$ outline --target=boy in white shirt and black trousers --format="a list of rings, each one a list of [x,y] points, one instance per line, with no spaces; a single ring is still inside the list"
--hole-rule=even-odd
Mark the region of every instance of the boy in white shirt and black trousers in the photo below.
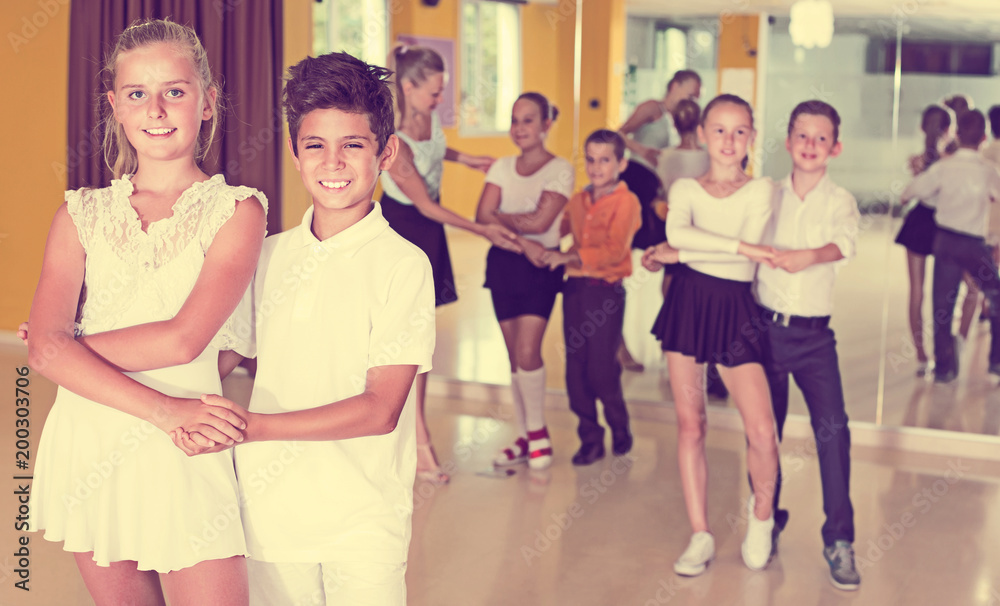
[[[991,346],[989,360],[989,373],[1000,376],[1000,277],[990,248],[985,239],[988,234],[990,204],[1000,198],[1000,174],[993,164],[977,152],[985,139],[986,120],[981,112],[973,109],[958,118],[957,137],[960,147],[953,155],[941,160],[915,178],[902,193],[903,202],[916,197],[936,208],[937,229],[933,249],[935,258],[933,282],[935,381],[941,383],[951,382],[958,375],[958,364],[952,327],[954,308],[963,271],[978,282],[989,303],[991,326]]]
[[[859,217],[856,198],[826,177],[827,161],[839,155],[843,145],[838,141],[840,118],[833,106],[815,99],[801,103],[791,113],[786,146],[793,160],[792,174],[777,185],[772,222],[764,243],[774,246],[775,255],[771,263],[759,265],[755,283],[755,294],[762,311],[762,324],[756,327],[763,340],[765,364],[779,440],[787,417],[790,373],[803,393],[816,440],[826,518],[822,532],[832,585],[844,590],[856,590],[861,580],[855,568],[852,544],[854,540],[853,510],[849,493],[850,467],[850,438],[834,333],[829,327],[835,279],[841,260],[854,256]],[[778,509],[781,477],[780,466],[774,497],[776,532],[785,526],[789,512]]]

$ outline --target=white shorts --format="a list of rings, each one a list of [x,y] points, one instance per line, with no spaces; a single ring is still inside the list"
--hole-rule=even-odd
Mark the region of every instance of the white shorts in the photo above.
[[[250,606],[332,606],[336,605],[365,606],[406,606],[405,562],[396,565],[364,562],[282,563],[262,562],[248,558],[248,566],[250,593]]]

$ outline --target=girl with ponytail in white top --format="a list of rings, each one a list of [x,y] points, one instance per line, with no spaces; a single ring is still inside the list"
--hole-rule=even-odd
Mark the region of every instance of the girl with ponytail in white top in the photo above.
[[[485,225],[503,225],[518,233],[518,242],[525,252],[525,256],[494,246],[488,253],[485,286],[490,289],[495,312],[503,334],[511,365],[511,380],[518,437],[512,446],[501,451],[493,463],[503,466],[527,462],[532,469],[544,469],[552,463],[552,450],[544,419],[545,371],[541,354],[542,340],[556,297],[563,284],[563,271],[540,264],[540,254],[547,250],[559,250],[561,214],[574,187],[574,170],[570,162],[551,153],[545,146],[546,134],[559,112],[541,93],[529,92],[521,95],[513,105],[510,136],[521,151],[521,155],[501,158],[489,169],[477,212],[477,221]]]
[[[390,55],[389,68],[395,71],[396,133],[400,140],[399,154],[392,167],[380,177],[384,192],[381,202],[383,215],[395,231],[424,251],[431,262],[435,285],[436,305],[440,306],[458,300],[444,229],[445,224],[461,228],[489,239],[495,246],[520,252],[513,232],[499,224],[481,225],[441,206],[439,199],[444,160],[458,162],[476,170],[486,171],[493,162],[493,157],[471,156],[448,147],[439,119],[434,110],[440,100],[446,77],[444,61],[438,53],[431,49],[417,46],[397,46]],[[432,448],[424,416],[427,375],[423,372],[416,377],[418,477],[436,484],[448,483],[449,477],[439,466]]]
[[[660,338],[667,357],[678,422],[678,458],[687,511],[694,535],[673,569],[685,577],[701,574],[714,556],[714,537],[709,533],[707,509],[707,467],[705,451],[705,363],[715,361],[743,419],[748,443],[747,465],[754,489],[748,504],[748,530],[741,550],[745,564],[754,571],[765,567],[770,558],[774,520],[772,506],[778,455],[775,426],[768,386],[762,364],[759,311],[750,290],[757,262],[769,262],[774,254],[770,248],[759,245],[771,215],[773,184],[768,178],[752,179],[742,169],[754,134],[752,110],[748,103],[735,95],[721,95],[708,104],[702,116],[699,137],[706,146],[710,159],[709,171],[697,179],[679,178],[670,189],[666,243],[647,249],[642,263],[653,272],[665,261],[686,263],[675,275],[652,331]]]

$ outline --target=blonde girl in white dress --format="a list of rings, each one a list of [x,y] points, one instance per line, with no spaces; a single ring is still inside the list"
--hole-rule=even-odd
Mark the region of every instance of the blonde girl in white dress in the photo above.
[[[205,443],[233,444],[243,439],[240,409],[202,405],[201,393],[220,393],[218,350],[241,347],[241,329],[231,316],[246,291],[257,262],[265,229],[266,200],[259,191],[227,185],[221,175],[210,177],[197,165],[215,129],[217,93],[201,43],[191,29],[165,20],[136,23],[124,31],[107,61],[105,156],[116,177],[109,188],[69,190],[53,221],[30,317],[29,365],[60,386],[41,436],[32,490],[30,526],[73,553],[95,604],[171,604],[244,605],[248,602],[244,541],[231,450],[190,459],[172,444],[170,433],[205,422]]]

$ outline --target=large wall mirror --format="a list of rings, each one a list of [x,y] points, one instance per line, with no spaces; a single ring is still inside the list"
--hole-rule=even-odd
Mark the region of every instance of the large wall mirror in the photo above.
[[[885,10],[864,16],[836,14],[833,38],[827,47],[806,49],[792,44],[787,14],[763,15],[757,59],[758,81],[757,110],[758,146],[767,149],[754,169],[777,180],[786,177],[792,165],[784,147],[788,116],[798,102],[818,97],[836,106],[842,118],[843,153],[830,163],[829,177],[856,195],[862,214],[856,257],[841,267],[836,284],[833,327],[836,332],[848,412],[852,420],[887,427],[910,427],[1000,436],[1000,389],[986,372],[990,323],[981,320],[981,302],[964,306],[969,313],[956,312],[955,333],[967,331],[958,380],[942,386],[918,374],[919,361],[909,317],[911,274],[907,250],[894,242],[905,213],[898,196],[912,177],[909,158],[924,151],[925,141],[919,124],[925,107],[962,93],[984,114],[1000,101],[1000,8],[974,14],[955,9],[935,14],[929,9],[900,18],[887,3]],[[702,75],[701,106],[717,93],[719,17],[732,3],[710,2],[695,9],[674,2],[629,1],[621,120],[644,100],[662,98],[668,80],[677,69],[693,69]],[[443,308],[438,318],[450,333],[455,359],[436,366],[444,377],[504,385],[509,380],[504,351],[486,291],[479,289],[481,267],[470,259],[486,254],[475,249],[470,256],[456,259],[456,273],[471,276],[462,296],[477,312]],[[665,363],[656,348],[641,348],[633,353],[645,370],[624,372],[623,381],[628,402],[671,402]],[[931,292],[933,259],[926,260],[922,317],[925,351],[933,359]],[[561,316],[557,305],[545,338],[544,355],[548,364],[563,356]],[[563,390],[561,363],[551,363],[548,383],[551,390]],[[800,394],[793,389],[791,414],[807,413]],[[709,406],[732,407],[731,400],[712,397]]]
[[[771,16],[767,24],[767,48],[759,58],[763,106],[757,111],[758,145],[774,152],[762,154],[761,173],[778,180],[786,176],[792,167],[784,146],[789,112],[800,101],[818,97],[834,105],[842,115],[841,137],[845,151],[830,164],[829,177],[856,195],[862,214],[857,256],[841,268],[837,281],[833,327],[837,334],[848,412],[852,419],[892,427],[916,427],[1000,436],[1000,390],[986,372],[990,325],[982,314],[981,295],[962,287],[956,309],[954,332],[965,334],[959,379],[944,386],[918,376],[919,360],[909,316],[911,272],[906,248],[894,242],[905,212],[898,195],[912,177],[908,158],[924,151],[925,140],[919,124],[925,107],[961,93],[984,114],[994,105],[1000,105],[1000,21],[880,16],[856,17],[836,15],[834,37],[828,47],[804,49],[791,42],[788,16]],[[629,81],[624,107],[663,94],[663,86],[676,68],[696,69],[708,81],[700,100],[702,105],[715,94],[717,73],[712,54],[701,49],[718,31],[718,17],[631,15],[629,21]],[[643,374],[625,373],[626,391],[631,398],[667,397],[665,379],[649,377],[649,359]],[[931,291],[933,256],[924,265],[922,324],[926,354],[933,361]],[[792,413],[806,414],[800,394],[793,395]],[[727,406],[724,400],[710,399],[710,404]]]

